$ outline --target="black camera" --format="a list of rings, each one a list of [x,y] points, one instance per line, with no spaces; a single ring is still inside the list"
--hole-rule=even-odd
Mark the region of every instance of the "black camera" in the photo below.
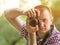
[[[39,24],[37,23],[39,22],[37,18],[30,18],[30,20],[29,24],[33,27],[34,27]]]

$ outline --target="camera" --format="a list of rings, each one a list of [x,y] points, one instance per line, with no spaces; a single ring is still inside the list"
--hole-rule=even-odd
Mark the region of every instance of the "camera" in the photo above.
[[[29,24],[33,27],[34,27],[39,24],[37,23],[39,22],[37,18],[30,18],[30,20]]]

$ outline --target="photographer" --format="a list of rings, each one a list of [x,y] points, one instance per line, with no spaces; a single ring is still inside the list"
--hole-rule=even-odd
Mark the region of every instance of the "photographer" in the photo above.
[[[60,45],[60,33],[59,32],[55,27],[52,22],[53,22],[53,19],[51,11],[48,7],[41,5],[39,5],[30,10],[24,13],[18,9],[14,9],[8,10],[4,12],[5,14],[6,19],[15,27],[21,32],[21,35],[25,37],[27,41],[27,45],[29,40],[28,39],[28,33],[34,34],[32,33],[35,32],[36,32],[36,39],[37,45]],[[17,17],[21,15],[23,15],[27,16],[27,18],[26,23],[21,23],[21,21],[19,17]]]

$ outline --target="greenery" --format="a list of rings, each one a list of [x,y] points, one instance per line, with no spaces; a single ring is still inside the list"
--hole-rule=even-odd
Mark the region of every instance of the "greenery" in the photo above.
[[[0,45],[13,45],[15,42],[15,45],[26,45],[26,41],[25,38],[20,37],[20,32],[17,31],[12,25],[8,23],[6,19],[2,16],[0,18]],[[59,20],[60,18],[58,18],[58,19],[54,21],[54,23],[56,26],[58,30],[60,30],[60,26],[59,23],[60,25]],[[24,15],[23,18],[21,16],[20,18],[25,21],[26,19],[26,17]]]
[[[25,45],[26,44],[26,40],[24,38],[20,37],[20,32],[17,31],[12,25],[7,22],[7,20],[3,16],[0,17],[0,45],[13,45],[15,43],[15,45]],[[20,18],[23,19],[23,18]],[[16,42],[16,43],[15,42]]]

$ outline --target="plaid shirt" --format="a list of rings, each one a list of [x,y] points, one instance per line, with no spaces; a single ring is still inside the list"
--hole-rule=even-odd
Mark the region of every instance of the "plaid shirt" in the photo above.
[[[40,38],[38,37],[40,36],[36,36],[37,45],[60,45],[60,34],[55,27],[51,28],[51,31],[52,29],[50,36],[48,36],[43,44],[41,44],[42,42]],[[26,25],[24,24],[22,28],[21,35],[21,36],[25,37],[27,41],[27,45],[28,45],[28,32],[26,30]]]

